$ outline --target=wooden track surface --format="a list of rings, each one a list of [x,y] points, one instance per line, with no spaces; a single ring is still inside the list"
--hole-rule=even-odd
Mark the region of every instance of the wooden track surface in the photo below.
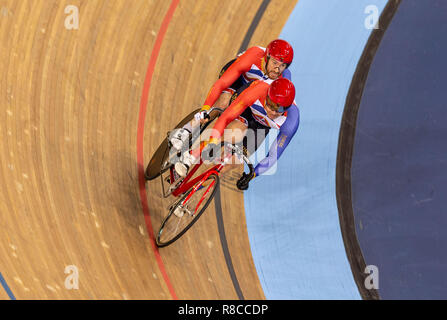
[[[148,63],[156,38],[171,1],[103,0],[88,1],[72,0],[0,0],[0,135],[0,271],[17,299],[173,299],[161,272],[148,236],[139,195],[136,141],[139,105]],[[200,106],[222,66],[236,54],[262,0],[202,1],[182,0],[177,7],[163,42],[152,79],[144,131],[144,160],[146,164],[168,130],[193,109]],[[182,239],[159,252],[177,297],[181,299],[238,299],[222,251],[213,204],[194,227]],[[226,235],[235,271],[245,299],[264,299],[263,293],[251,256],[244,216],[243,195],[224,182],[221,194]],[[296,0],[272,0],[254,34],[249,45],[265,45],[278,36],[289,15],[296,4]],[[158,228],[166,207],[160,197],[160,184],[157,180],[147,184],[148,203],[154,229]],[[64,26],[66,5],[77,5],[80,9],[80,29],[69,31]],[[64,286],[67,265],[76,265],[79,270],[79,290],[67,290]],[[0,286],[0,300],[9,298]]]

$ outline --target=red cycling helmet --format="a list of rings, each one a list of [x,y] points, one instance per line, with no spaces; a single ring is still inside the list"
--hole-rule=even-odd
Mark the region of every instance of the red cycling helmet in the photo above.
[[[289,66],[292,63],[294,54],[292,46],[286,41],[284,40],[278,39],[273,41],[267,46],[265,54],[266,58],[268,56],[275,58],[275,59],[285,63]]]
[[[290,80],[284,78],[280,78],[272,82],[269,88],[268,92],[268,96],[273,103],[279,105],[278,112],[284,112],[287,108],[291,106],[294,101],[295,95],[295,88],[293,84]]]

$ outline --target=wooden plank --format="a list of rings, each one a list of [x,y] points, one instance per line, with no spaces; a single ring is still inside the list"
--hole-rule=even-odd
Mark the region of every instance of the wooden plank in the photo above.
[[[139,105],[148,63],[157,34],[170,1],[154,1],[8,0],[0,2],[0,39],[2,43],[0,54],[0,94],[3,110],[0,114],[0,183],[2,187],[0,193],[0,253],[2,257],[1,272],[13,280],[8,284],[17,299],[170,299],[171,295],[164,280],[148,237],[139,196],[136,143]],[[261,1],[212,1],[180,1],[163,42],[152,81],[145,124],[144,151],[146,163],[168,130],[183,116],[201,104],[222,66],[233,57],[240,45]],[[218,233],[214,210],[212,205],[194,228],[175,244],[159,251],[177,296],[182,299],[238,299],[225,263]],[[229,202],[243,204],[242,194],[224,190],[222,194],[227,235],[236,272],[246,298],[264,298],[251,258],[242,206],[228,206]],[[160,197],[159,180],[147,185],[148,199],[153,225],[157,227],[166,207]],[[287,18],[288,14],[282,15],[273,29],[268,17],[256,30],[253,41],[262,44],[277,36]],[[67,15],[64,11],[68,5],[77,5],[80,10],[80,30],[68,30],[63,26]],[[65,268],[72,265],[79,269],[79,290],[65,289]],[[284,10],[292,10],[295,2],[274,0],[269,8],[269,16]]]

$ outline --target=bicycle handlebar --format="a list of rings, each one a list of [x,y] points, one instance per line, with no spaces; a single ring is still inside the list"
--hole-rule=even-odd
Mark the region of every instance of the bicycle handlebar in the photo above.
[[[247,165],[250,171],[250,175],[254,173],[254,167],[253,165],[248,158],[248,157],[245,153],[244,155],[244,151],[240,149],[240,147],[234,144],[224,141],[221,144],[221,146],[227,146],[231,148],[233,152],[238,154]]]

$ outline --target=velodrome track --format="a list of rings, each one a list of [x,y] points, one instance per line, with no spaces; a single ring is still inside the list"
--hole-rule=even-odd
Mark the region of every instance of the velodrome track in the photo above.
[[[205,1],[179,0],[161,1],[0,0],[0,284],[0,299],[410,299],[446,299],[445,209],[446,171],[445,152],[445,98],[445,41],[447,5],[441,0],[420,1],[416,0],[297,0]],[[143,170],[169,128],[201,104],[223,65],[250,45],[263,45],[278,37],[286,39],[295,47],[295,59],[290,69],[298,93],[296,98],[300,111],[300,128],[272,174],[256,178],[244,194],[234,189],[235,176],[225,178],[211,206],[191,231],[171,246],[157,250],[153,238],[169,203],[162,200],[159,180],[144,183]],[[79,7],[79,30],[66,30],[67,5]],[[67,265],[79,269],[79,289],[65,287]],[[372,266],[380,288],[367,287],[367,268]],[[374,30],[370,18],[375,9],[380,22]]]
[[[227,245],[233,270],[230,275],[219,235],[213,204],[192,231],[176,244],[159,251],[154,248],[149,222],[156,229],[165,212],[158,197],[159,183],[141,188],[141,170],[168,130],[185,115],[201,104],[223,65],[235,56],[250,32],[249,44],[265,45],[278,35],[296,4],[295,0],[272,0],[267,7],[262,1],[85,1],[12,0],[0,2],[1,12],[0,23],[1,116],[0,223],[0,269],[3,287],[0,291],[0,299],[237,299],[263,299],[264,295],[251,257],[243,210],[243,195],[223,186],[221,192]],[[64,11],[69,4],[79,6],[80,30],[67,30],[64,25],[67,15]],[[68,290],[64,287],[65,269],[69,264],[79,268],[79,290]],[[264,16],[253,31],[249,29],[260,7]]]

